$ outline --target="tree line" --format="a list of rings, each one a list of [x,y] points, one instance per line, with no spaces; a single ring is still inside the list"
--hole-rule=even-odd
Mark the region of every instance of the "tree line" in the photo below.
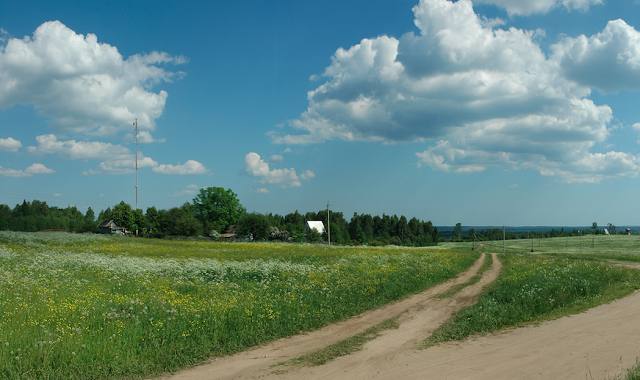
[[[118,225],[141,236],[162,238],[175,236],[192,237],[202,236],[215,239],[226,233],[231,233],[241,240],[266,241],[318,242],[327,240],[326,232],[321,234],[306,227],[306,221],[321,221],[327,226],[327,210],[303,213],[297,211],[284,215],[247,212],[233,190],[216,187],[202,188],[193,200],[178,207],[167,209],[147,208],[146,211],[135,209],[125,202],[121,202],[100,212],[97,218],[91,207],[84,214],[75,207],[60,208],[48,206],[45,202],[35,200],[31,202],[24,201],[13,208],[0,204],[0,230],[31,231],[58,230],[72,232],[97,232],[100,223],[112,220]],[[349,220],[340,212],[330,211],[331,243],[348,244],[425,246],[438,244],[439,237],[438,231],[431,222],[403,216],[389,215],[376,216],[355,213]]]

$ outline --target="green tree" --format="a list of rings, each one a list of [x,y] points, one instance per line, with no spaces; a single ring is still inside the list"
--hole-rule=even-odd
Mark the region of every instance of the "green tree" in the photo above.
[[[242,216],[238,222],[238,226],[237,233],[241,236],[246,237],[251,236],[255,240],[267,240],[269,237],[270,228],[270,224],[267,216],[255,213],[249,213]]]
[[[133,210],[130,205],[122,201],[114,206],[110,213],[110,217],[118,226],[123,227],[130,231],[133,231],[135,227],[135,219],[134,215]]]
[[[230,226],[237,223],[245,211],[236,194],[230,189],[226,189],[219,187],[209,187],[201,189],[198,194],[193,200],[193,204],[195,211],[195,215],[201,222],[207,235],[213,230],[223,232]]]
[[[452,237],[452,241],[462,241],[462,228],[461,223],[456,223],[456,224],[453,230]]]
[[[145,226],[146,234],[153,236],[159,234],[160,232],[159,216],[158,211],[155,207],[150,207],[146,209],[145,220]]]
[[[82,229],[83,232],[95,232],[95,231],[97,227],[95,218],[95,214],[92,208],[90,207],[89,207],[86,212],[84,216],[84,223]]]

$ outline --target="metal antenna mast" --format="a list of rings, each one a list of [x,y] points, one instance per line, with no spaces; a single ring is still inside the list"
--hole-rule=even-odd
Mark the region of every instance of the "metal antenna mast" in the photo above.
[[[138,123],[137,118],[136,118],[133,124],[133,126],[135,130],[135,208],[137,211],[138,207],[138,187],[139,189],[138,182],[138,129]]]

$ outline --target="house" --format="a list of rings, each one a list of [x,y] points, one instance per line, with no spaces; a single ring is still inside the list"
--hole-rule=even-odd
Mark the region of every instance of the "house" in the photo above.
[[[106,234],[112,234],[125,235],[129,233],[126,229],[126,228],[118,226],[113,220],[109,220],[100,224],[98,229],[99,233]]]
[[[308,221],[306,222],[308,230],[313,230],[319,233],[319,234],[323,234],[325,232],[325,228],[323,222],[321,221]]]
[[[220,241],[235,241],[237,237],[236,232],[236,226],[234,225],[230,225],[224,232],[224,233],[219,234],[217,238]]]

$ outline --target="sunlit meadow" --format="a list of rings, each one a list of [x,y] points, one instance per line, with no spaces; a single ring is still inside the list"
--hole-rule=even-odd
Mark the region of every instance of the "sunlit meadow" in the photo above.
[[[330,247],[310,245],[268,244],[229,244],[200,241],[170,241],[52,233],[22,233],[0,232],[0,377],[50,379],[139,377],[174,370],[200,361],[212,355],[225,355],[269,340],[325,325],[420,290],[452,277],[472,264],[478,256],[467,250],[454,251],[438,249]]]

